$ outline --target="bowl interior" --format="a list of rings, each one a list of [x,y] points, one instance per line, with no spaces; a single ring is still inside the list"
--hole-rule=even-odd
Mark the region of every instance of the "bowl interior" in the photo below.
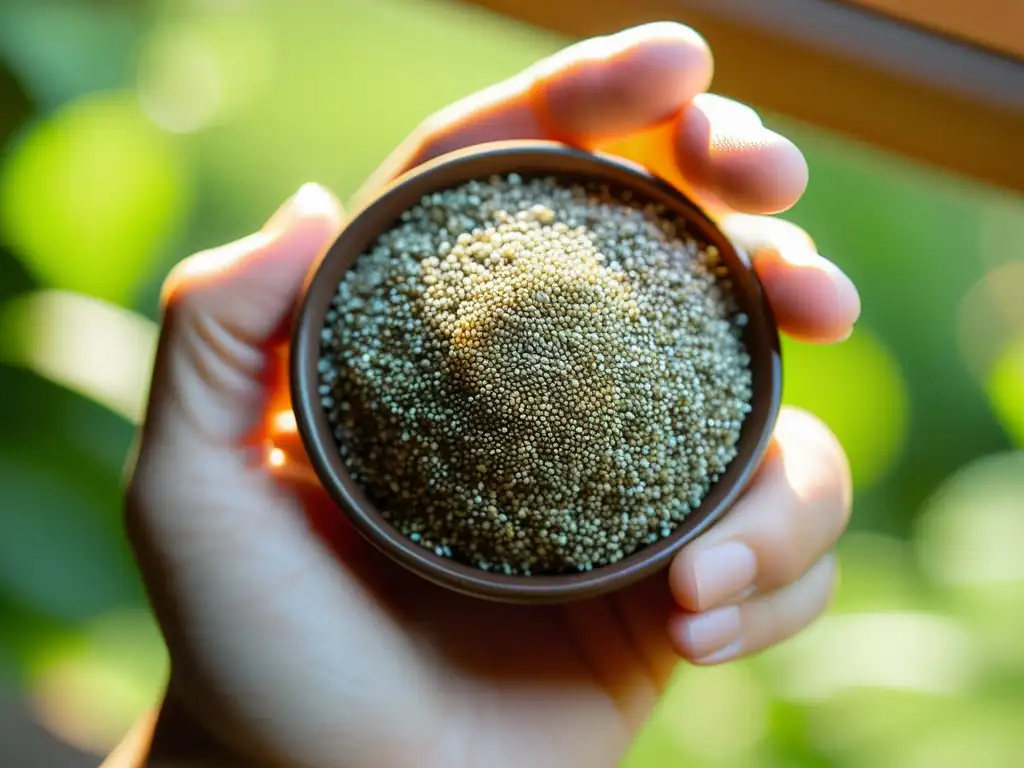
[[[298,429],[316,474],[330,495],[369,541],[418,575],[454,590],[484,598],[513,602],[553,602],[593,596],[627,585],[666,566],[677,550],[706,530],[731,506],[748,482],[766,450],[781,400],[781,358],[777,329],[759,283],[746,258],[693,202],[643,169],[619,159],[583,152],[550,142],[505,142],[474,147],[439,158],[398,179],[353,217],[310,275],[295,326],[291,355],[291,388]],[[439,556],[406,538],[377,512],[372,502],[349,475],[339,453],[317,392],[321,329],[329,304],[346,271],[377,238],[397,222],[402,212],[416,204],[422,196],[470,181],[510,173],[524,176],[551,175],[564,182],[593,181],[606,183],[614,190],[630,190],[635,198],[661,204],[672,214],[687,218],[692,233],[719,249],[724,264],[730,271],[738,304],[750,318],[744,336],[753,372],[752,408],[742,427],[737,455],[702,502],[668,537],[645,547],[618,562],[581,573],[550,575],[515,576],[489,572]]]

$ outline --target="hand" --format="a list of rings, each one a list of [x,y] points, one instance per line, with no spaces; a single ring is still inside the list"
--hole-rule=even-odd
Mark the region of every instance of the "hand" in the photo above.
[[[295,438],[282,371],[286,324],[307,270],[340,229],[343,215],[336,200],[319,186],[306,185],[255,235],[185,260],[166,281],[164,323],[147,417],[127,498],[127,524],[155,611],[171,651],[172,679],[149,765],[246,765],[590,768],[615,765],[657,699],[680,655],[702,665],[738,658],[785,639],[812,621],[827,603],[835,577],[830,550],[847,522],[851,484],[844,455],[827,428],[808,414],[786,409],[756,480],[724,520],[678,555],[669,571],[616,595],[561,607],[516,607],[479,602],[432,586],[391,565],[357,536],[312,479]],[[749,251],[784,332],[822,343],[846,338],[859,311],[858,295],[847,277],[817,254],[809,238],[794,226],[758,215],[790,208],[804,191],[807,166],[792,143],[765,128],[750,108],[704,93],[711,79],[712,57],[699,36],[677,24],[655,24],[581,43],[431,118],[391,157],[362,193],[430,157],[465,145],[504,138],[548,138],[619,153],[646,165],[699,198]]]

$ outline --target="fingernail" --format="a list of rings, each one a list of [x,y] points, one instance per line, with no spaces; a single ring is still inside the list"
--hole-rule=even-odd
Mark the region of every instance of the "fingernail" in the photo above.
[[[312,212],[322,211],[334,205],[330,194],[325,188],[318,184],[310,182],[302,185],[297,192],[288,199],[269,219],[262,229],[265,233],[277,232],[285,228],[297,218]]]
[[[694,564],[694,573],[698,606],[703,610],[724,602],[746,589],[753,583],[756,576],[756,558],[754,553],[747,545],[737,541],[731,541],[716,546],[698,555]]]
[[[851,316],[850,321],[851,325],[856,322],[860,315],[862,306],[858,290],[852,279],[843,271],[837,267],[833,277],[836,294],[836,301],[838,305],[847,309]]]
[[[693,664],[704,665],[709,665],[723,662],[735,657],[742,651],[742,641],[739,638],[720,650],[705,656],[693,659]]]
[[[704,613],[688,616],[680,621],[676,640],[684,649],[688,658],[695,659],[709,658],[737,642],[741,631],[741,621],[739,608],[735,606],[727,606]]]

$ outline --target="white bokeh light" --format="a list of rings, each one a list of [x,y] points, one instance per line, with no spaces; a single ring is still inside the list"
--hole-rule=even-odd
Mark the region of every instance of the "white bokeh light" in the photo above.
[[[94,298],[66,291],[38,291],[17,298],[0,309],[0,326],[5,340],[2,355],[7,362],[25,367],[48,379],[103,405],[134,423],[138,422],[143,414],[158,332],[156,324],[141,315]]]
[[[786,698],[797,701],[824,701],[849,689],[870,688],[912,691],[940,695],[956,695],[968,687],[977,676],[976,655],[971,635],[960,623],[944,616],[914,612],[893,611],[828,616],[813,625],[801,635],[777,650],[773,658],[778,666],[780,693]]]
[[[223,77],[221,68],[213,51],[201,38],[188,34],[187,30],[172,29],[158,31],[144,44],[138,67],[138,92],[140,105],[155,123],[166,130],[177,133],[189,133],[205,128],[214,121],[223,102]]]
[[[915,539],[921,564],[931,577],[942,583],[957,585],[988,585],[1011,582],[1024,582],[1024,452],[1009,452],[979,459],[958,472],[936,492],[919,519],[919,532]]]

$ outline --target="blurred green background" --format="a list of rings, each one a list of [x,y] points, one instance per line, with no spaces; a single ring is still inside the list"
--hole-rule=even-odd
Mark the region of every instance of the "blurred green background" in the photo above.
[[[154,319],[160,280],[180,256],[250,232],[305,180],[318,180],[346,197],[419,120],[441,106],[556,50],[566,41],[459,4],[405,0],[149,0],[0,0],[0,531],[0,714],[0,766],[95,765],[129,725],[159,695],[166,661],[119,527],[119,498],[123,465],[144,393],[156,330]],[[833,427],[850,453],[858,487],[852,529],[840,547],[843,583],[833,610],[799,638],[750,661],[708,670],[684,669],[655,720],[638,741],[626,766],[856,766],[1009,768],[1024,765],[1024,387],[1024,199],[960,180],[769,114],[769,125],[794,137],[807,153],[812,181],[806,198],[791,214],[861,286],[864,317],[850,341],[829,349],[787,345],[787,399],[815,411]],[[67,752],[12,724],[27,711]]]

